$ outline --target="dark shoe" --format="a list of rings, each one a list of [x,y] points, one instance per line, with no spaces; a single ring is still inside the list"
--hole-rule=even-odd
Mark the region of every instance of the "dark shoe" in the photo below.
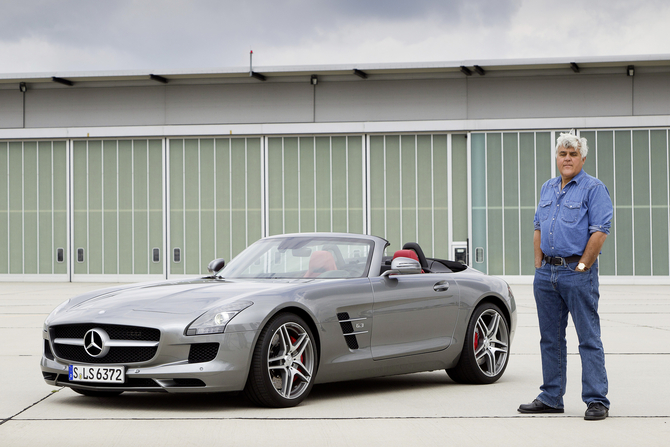
[[[560,408],[555,408],[547,405],[536,399],[532,403],[528,404],[523,404],[519,406],[518,411],[521,413],[537,414],[542,413],[564,413],[564,409]]]
[[[608,415],[608,408],[603,405],[602,403],[598,402],[591,402],[588,406],[587,411],[586,409],[584,420],[601,420],[605,419]]]

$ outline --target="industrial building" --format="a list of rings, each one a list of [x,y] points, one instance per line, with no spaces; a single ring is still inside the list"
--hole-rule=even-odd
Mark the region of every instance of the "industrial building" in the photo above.
[[[218,257],[230,259],[260,237],[281,233],[323,231],[375,234],[389,239],[393,251],[406,242],[419,242],[428,256],[458,259],[488,274],[500,275],[512,282],[530,282],[533,274],[533,218],[541,184],[556,173],[553,150],[558,133],[572,129],[588,139],[590,148],[584,170],[602,180],[609,189],[615,209],[613,228],[600,257],[601,282],[670,284],[669,140],[670,118],[670,55],[600,58],[473,61],[339,66],[261,67],[195,71],[0,74],[0,281],[134,281],[204,274],[208,261]]]

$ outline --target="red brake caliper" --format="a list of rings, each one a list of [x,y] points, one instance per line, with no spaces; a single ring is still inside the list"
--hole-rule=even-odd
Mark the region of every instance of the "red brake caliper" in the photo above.
[[[479,339],[479,334],[477,330],[474,335],[474,350],[476,351],[478,349]]]

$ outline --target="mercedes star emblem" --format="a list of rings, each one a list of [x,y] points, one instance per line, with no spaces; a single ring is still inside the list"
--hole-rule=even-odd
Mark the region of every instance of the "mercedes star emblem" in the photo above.
[[[84,347],[87,353],[92,357],[98,358],[103,357],[109,352],[109,348],[108,343],[110,339],[107,333],[103,329],[95,328],[86,332],[84,339]]]

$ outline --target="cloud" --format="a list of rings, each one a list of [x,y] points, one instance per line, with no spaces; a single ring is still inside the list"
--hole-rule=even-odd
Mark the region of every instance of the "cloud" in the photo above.
[[[246,66],[250,49],[254,50],[254,65],[295,65],[434,61],[629,54],[670,53],[670,6],[663,0],[643,0],[636,2],[617,0],[565,0],[561,3],[539,0],[380,0],[251,0],[244,2],[225,0],[116,0],[112,2],[96,2],[88,0],[25,0],[21,2],[5,2],[0,20],[0,54],[5,72],[62,70],[191,69]]]

